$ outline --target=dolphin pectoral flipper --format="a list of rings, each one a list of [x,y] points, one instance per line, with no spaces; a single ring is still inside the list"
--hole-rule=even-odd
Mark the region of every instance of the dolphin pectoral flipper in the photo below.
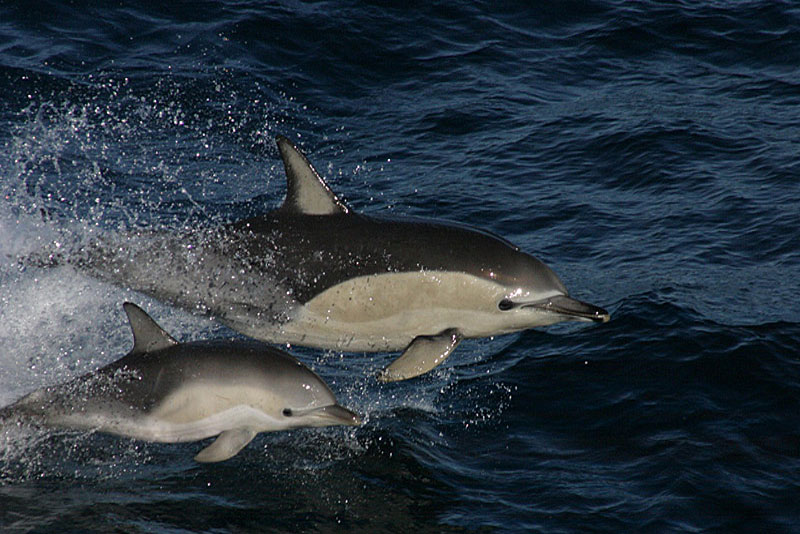
[[[248,428],[240,428],[225,431],[220,434],[215,441],[201,451],[194,457],[195,461],[205,463],[224,461],[234,456],[246,446],[255,436],[258,433]]]
[[[444,361],[455,349],[464,336],[458,329],[452,328],[431,336],[418,336],[409,345],[400,357],[393,362],[379,374],[378,379],[383,382],[398,381],[416,377],[429,371]]]

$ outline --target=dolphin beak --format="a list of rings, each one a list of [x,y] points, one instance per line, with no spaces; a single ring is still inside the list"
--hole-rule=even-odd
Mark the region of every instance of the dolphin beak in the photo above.
[[[565,295],[558,295],[539,302],[524,305],[524,307],[530,307],[565,316],[578,320],[602,323],[609,321],[610,315],[605,309],[574,299]]]
[[[338,425],[357,426],[362,424],[362,420],[360,416],[338,404],[334,404],[315,409],[313,412],[314,417],[328,425]]]

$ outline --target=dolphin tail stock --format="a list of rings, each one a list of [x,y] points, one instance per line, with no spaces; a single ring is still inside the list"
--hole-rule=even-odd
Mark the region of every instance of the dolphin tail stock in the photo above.
[[[424,374],[440,364],[452,353],[464,337],[458,329],[452,328],[431,336],[417,336],[400,356],[378,375],[378,381],[389,382],[409,379]]]
[[[8,406],[0,407],[0,429],[2,429],[8,425],[12,424],[17,418],[12,409],[13,404]]]
[[[56,243],[51,243],[41,248],[30,253],[18,255],[16,257],[16,262],[20,268],[41,268],[41,269],[58,267],[63,265],[69,263],[62,250]],[[10,254],[9,256],[13,259],[14,255]]]
[[[35,424],[36,425],[42,422],[42,414],[35,409],[30,409],[27,401],[38,396],[38,390],[34,392],[26,395],[14,402],[6,406],[0,407],[0,431],[6,427]]]

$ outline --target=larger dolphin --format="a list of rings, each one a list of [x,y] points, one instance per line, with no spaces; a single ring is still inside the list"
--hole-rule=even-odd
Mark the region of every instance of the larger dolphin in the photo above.
[[[59,385],[39,389],[0,411],[0,421],[21,421],[53,426],[92,430],[156,442],[187,442],[218,436],[214,441],[195,456],[198,462],[218,462],[234,456],[260,432],[333,425],[357,425],[361,421],[356,414],[339,405],[330,389],[317,375],[288,354],[267,345],[237,341],[206,341],[179,343],[163,330],[142,310],[132,303],[123,304],[134,335],[134,347],[125,357],[96,371]]]
[[[292,142],[281,136],[276,139],[286,172],[288,187],[284,203],[274,211],[212,230],[179,233],[144,231],[102,240],[84,249],[83,256],[69,260],[102,277],[181,307],[209,312],[239,332],[258,339],[328,349],[370,352],[404,350],[403,354],[380,374],[383,381],[405,379],[427,372],[451,354],[461,339],[491,336],[569,320],[604,322],[610,318],[606,310],[571,298],[558,276],[544,263],[505,240],[487,232],[459,224],[409,218],[358,215],[333,193],[311,164]]]

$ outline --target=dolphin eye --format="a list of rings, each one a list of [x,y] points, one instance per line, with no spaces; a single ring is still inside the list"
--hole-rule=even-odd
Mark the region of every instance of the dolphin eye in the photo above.
[[[507,311],[513,308],[514,307],[514,303],[509,299],[503,298],[498,304],[498,306],[499,310],[503,311]]]
[[[284,408],[286,409],[283,409],[282,414],[286,417],[291,417],[293,414],[292,410],[288,408]]]

